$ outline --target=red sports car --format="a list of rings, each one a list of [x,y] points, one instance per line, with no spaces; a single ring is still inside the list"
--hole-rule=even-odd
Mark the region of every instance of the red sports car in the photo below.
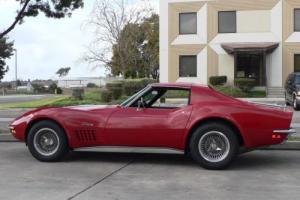
[[[221,169],[228,166],[242,149],[248,150],[263,146],[278,144],[286,140],[288,135],[295,132],[290,126],[293,113],[288,108],[284,107],[251,103],[229,97],[222,94],[209,87],[193,84],[176,83],[174,84],[152,84],[138,92],[120,105],[110,106],[87,106],[53,107],[41,108],[27,113],[16,119],[10,126],[11,133],[18,139],[26,143],[32,155],[40,161],[56,161],[60,159],[70,150],[82,147],[103,146],[116,146],[173,148],[190,154],[192,158],[202,166],[209,169]]]

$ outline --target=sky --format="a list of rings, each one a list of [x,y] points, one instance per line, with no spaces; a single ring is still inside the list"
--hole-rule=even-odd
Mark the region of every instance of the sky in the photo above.
[[[62,67],[71,67],[71,71],[67,77],[88,77],[105,76],[105,69],[100,67],[95,69],[87,63],[83,61],[82,57],[87,47],[93,39],[93,30],[85,24],[89,18],[95,2],[95,0],[84,0],[85,5],[84,8],[74,11],[71,18],[57,19],[50,19],[43,16],[42,14],[37,17],[25,18],[25,22],[21,25],[17,25],[15,29],[8,35],[10,40],[14,41],[14,48],[16,48],[18,53],[18,79],[24,80],[45,79],[55,79],[58,77],[55,74],[58,69]],[[18,9],[19,9],[19,4],[14,0],[0,0],[0,32],[6,28],[12,23]],[[10,69],[4,77],[3,81],[10,81],[15,79],[15,58],[13,55],[10,59],[6,61]],[[156,10],[158,10],[158,0],[151,0]],[[133,3],[137,2],[139,0],[133,0]]]

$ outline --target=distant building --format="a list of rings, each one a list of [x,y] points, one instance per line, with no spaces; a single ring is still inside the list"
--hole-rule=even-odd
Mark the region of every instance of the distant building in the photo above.
[[[27,85],[18,86],[17,89],[18,91],[31,92],[33,91],[33,87],[30,80],[28,80],[26,84]]]
[[[109,82],[116,80],[120,80],[123,78],[111,77],[76,77],[74,78],[64,78],[57,80],[58,87],[65,88],[85,87],[90,83],[93,83],[99,87],[104,87],[108,81]]]

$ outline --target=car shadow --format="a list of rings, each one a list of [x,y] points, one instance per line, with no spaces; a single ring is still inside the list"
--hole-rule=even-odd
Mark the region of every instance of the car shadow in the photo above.
[[[127,152],[123,153],[117,152],[91,152],[86,151],[82,152],[71,152],[62,162],[113,162],[117,163],[130,162],[144,164],[155,164],[162,165],[179,166],[183,166],[202,169],[198,164],[194,162],[192,158],[183,154],[145,153],[133,153]],[[255,151],[239,155],[227,170],[247,170],[268,169],[276,167],[295,165],[300,166],[300,161],[296,161],[293,155],[289,155],[287,150],[286,153],[281,153],[269,151]]]

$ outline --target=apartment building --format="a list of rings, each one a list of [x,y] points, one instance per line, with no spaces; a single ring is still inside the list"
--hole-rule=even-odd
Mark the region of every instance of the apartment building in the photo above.
[[[234,78],[251,78],[256,80],[257,87],[269,89],[273,88],[282,88],[289,73],[296,71],[300,71],[300,0],[208,0],[204,1],[200,0],[160,0],[160,82],[193,82],[207,84],[210,76],[226,75],[228,79],[228,84],[233,84]]]

